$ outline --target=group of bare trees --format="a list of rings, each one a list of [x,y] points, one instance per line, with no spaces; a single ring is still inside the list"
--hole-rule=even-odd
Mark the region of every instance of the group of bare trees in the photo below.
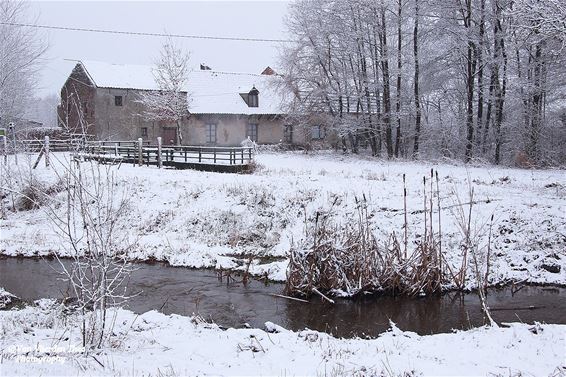
[[[290,113],[306,119],[314,114],[341,135],[342,147],[357,152],[361,146],[368,145],[373,154],[394,157],[442,156],[469,160],[480,157],[496,163],[536,164],[541,163],[564,163],[566,155],[561,145],[566,139],[566,105],[563,100],[566,89],[565,49],[566,31],[566,6],[559,0],[448,0],[440,1],[418,0],[300,0],[291,5],[287,23],[294,42],[285,48],[282,61],[286,88],[294,93],[289,109]]]

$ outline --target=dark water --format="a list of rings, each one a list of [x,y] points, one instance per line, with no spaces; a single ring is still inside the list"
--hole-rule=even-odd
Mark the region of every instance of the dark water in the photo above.
[[[171,267],[161,264],[148,265],[142,264],[131,276],[129,289],[133,293],[142,292],[129,302],[129,309],[141,313],[155,308],[167,314],[174,313],[184,315],[198,314],[223,326],[242,327],[246,323],[254,327],[262,328],[267,320],[294,330],[309,328],[332,333],[337,336],[374,336],[388,329],[390,318],[399,328],[423,334],[449,332],[453,329],[466,329],[484,324],[477,295],[471,294],[448,294],[438,297],[410,298],[376,297],[353,300],[338,300],[334,306],[315,297],[308,304],[274,297],[270,294],[282,294],[283,284],[265,284],[253,280],[246,288],[240,283],[219,282],[215,272]],[[566,288],[526,286],[513,295],[510,288],[490,291],[488,298],[494,319],[500,323],[521,321],[530,323],[534,321],[566,324]],[[43,297],[62,298],[67,290],[67,283],[60,280],[57,272],[60,268],[57,261],[26,259],[6,258],[0,260],[0,286],[25,300],[31,300]]]

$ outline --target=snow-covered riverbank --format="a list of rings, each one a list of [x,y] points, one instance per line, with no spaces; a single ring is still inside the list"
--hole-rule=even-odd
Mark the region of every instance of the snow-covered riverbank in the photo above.
[[[474,188],[473,229],[479,235],[486,234],[490,216],[494,215],[492,241],[491,284],[513,280],[537,283],[566,284],[566,173],[562,170],[523,170],[489,166],[475,167],[458,164],[414,162],[395,162],[321,152],[312,156],[299,153],[261,153],[257,157],[260,168],[252,175],[225,174],[140,167],[125,165],[110,167],[116,177],[119,189],[126,188],[130,202],[126,215],[120,221],[117,228],[119,236],[137,242],[129,257],[142,260],[153,259],[166,261],[171,264],[197,267],[244,268],[249,255],[257,257],[250,266],[251,272],[278,280],[285,280],[288,252],[292,244],[300,244],[304,238],[305,220],[311,221],[318,211],[332,210],[337,220],[345,223],[357,217],[355,198],[367,197],[369,217],[373,227],[385,237],[393,231],[400,235],[403,230],[403,173],[407,179],[410,245],[421,237],[424,229],[424,216],[418,213],[423,207],[423,176],[429,176],[431,167],[439,173],[441,206],[454,208],[458,196],[462,202],[467,202],[470,188]],[[7,213],[7,219],[1,223],[0,252],[6,255],[44,255],[54,252],[67,253],[43,209]],[[460,265],[462,236],[452,209],[442,210],[442,238],[447,260],[455,266]],[[35,172],[38,179],[53,184],[63,170],[61,164],[67,155],[55,154],[53,168],[46,169],[42,163]],[[62,193],[52,199],[54,204],[62,197]],[[4,201],[10,206],[9,194]]]
[[[140,315],[121,309],[111,312],[114,323],[113,335],[102,349],[85,358],[81,353],[80,332],[76,316],[62,314],[62,307],[51,300],[43,300],[21,310],[0,311],[0,372],[1,376],[24,375],[162,375],[166,376],[189,375],[321,375],[341,376],[362,375],[401,375],[406,372],[410,375],[547,375],[564,373],[564,354],[566,325],[531,325],[515,323],[499,328],[480,328],[446,334],[423,336],[393,328],[376,339],[338,339],[323,333],[307,330],[297,332],[287,331],[272,323],[266,323],[265,329],[221,329],[195,317],[169,316],[153,311]]]

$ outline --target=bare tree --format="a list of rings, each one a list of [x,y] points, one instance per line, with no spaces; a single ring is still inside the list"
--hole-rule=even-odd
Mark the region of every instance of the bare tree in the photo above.
[[[31,97],[30,93],[36,84],[37,73],[41,65],[42,57],[47,49],[47,43],[37,34],[36,29],[13,25],[19,23],[34,23],[28,16],[28,8],[26,2],[7,0],[0,0],[0,118],[4,123],[23,115]]]
[[[82,318],[81,332],[84,349],[100,347],[109,335],[111,327],[107,315],[107,309],[112,306],[120,305],[126,302],[128,298],[126,294],[127,283],[132,267],[127,257],[128,252],[132,244],[126,239],[117,235],[119,221],[128,207],[127,190],[119,191],[116,179],[111,169],[92,162],[84,163],[74,159],[64,170],[63,181],[67,189],[63,200],[64,212],[48,207],[47,211],[52,223],[62,237],[66,255],[71,255],[72,264],[66,263],[58,257],[64,278],[70,282],[76,302],[76,307]]]
[[[175,44],[170,36],[162,47],[159,58],[155,63],[155,67],[152,71],[158,90],[143,92],[138,102],[142,104],[145,108],[142,116],[151,121],[162,121],[171,122],[176,125],[176,144],[181,145],[183,140],[183,136],[181,132],[181,120],[188,115],[188,110],[190,98],[186,89],[186,85],[190,69],[189,64],[189,55]]]
[[[81,162],[81,154],[73,154],[71,159],[52,157],[54,161],[53,172],[58,179],[56,183],[49,185],[39,179],[34,169],[31,155],[24,155],[25,164],[15,165],[3,164],[0,179],[0,190],[9,192],[13,211],[37,209],[44,212],[61,241],[59,249],[55,250],[54,255],[60,263],[62,278],[70,283],[71,290],[69,299],[80,316],[82,341],[86,352],[102,346],[111,334],[112,322],[107,315],[107,308],[125,303],[129,297],[126,295],[127,281],[133,269],[127,254],[136,241],[128,236],[129,232],[123,232],[123,217],[128,208],[129,199],[128,188],[118,181],[111,166],[105,166],[92,162]],[[84,123],[84,115],[78,118]]]

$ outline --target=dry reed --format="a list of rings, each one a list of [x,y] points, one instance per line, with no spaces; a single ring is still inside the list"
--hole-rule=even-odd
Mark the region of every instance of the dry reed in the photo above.
[[[369,292],[378,292],[396,295],[418,296],[440,293],[444,285],[449,285],[463,288],[466,278],[468,256],[465,249],[463,263],[457,268],[450,267],[446,261],[442,245],[440,192],[437,173],[431,170],[430,178],[423,177],[423,206],[424,224],[423,235],[411,250],[409,243],[406,197],[407,191],[403,176],[404,226],[401,232],[392,231],[385,239],[379,240],[371,222],[366,197],[356,198],[356,216],[342,225],[333,220],[333,209],[335,201],[328,211],[316,213],[313,223],[310,227],[305,213],[305,229],[307,242],[301,246],[294,246],[290,251],[290,263],[287,271],[286,294],[296,296],[309,296],[317,291],[332,295],[354,296]],[[464,241],[467,249],[471,248],[469,234]],[[438,212],[436,224],[433,215],[435,204]],[[398,241],[397,232],[403,235],[402,244]],[[466,221],[470,221],[471,207]],[[436,178],[436,191],[433,184]]]

